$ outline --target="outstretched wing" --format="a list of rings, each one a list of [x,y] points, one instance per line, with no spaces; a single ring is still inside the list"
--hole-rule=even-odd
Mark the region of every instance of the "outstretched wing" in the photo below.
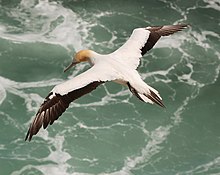
[[[128,40],[118,49],[114,52],[112,54],[116,59],[120,59],[132,68],[137,68],[139,64],[140,58],[150,50],[157,42],[160,38],[162,36],[167,36],[179,31],[180,31],[188,26],[184,24],[178,24],[180,25],[175,25],[157,26],[142,28],[138,28],[133,30],[133,32]]]
[[[57,120],[68,107],[71,102],[92,91],[97,88],[100,84],[104,83],[104,82],[113,80],[117,78],[117,74],[112,71],[107,71],[105,70],[109,68],[98,66],[94,66],[85,72],[77,76],[72,79],[65,82],[54,87],[47,97],[45,99],[37,113],[27,133],[25,140],[31,140],[33,135],[36,135],[41,127],[43,126],[44,129],[47,128],[48,124],[52,125],[55,120]]]

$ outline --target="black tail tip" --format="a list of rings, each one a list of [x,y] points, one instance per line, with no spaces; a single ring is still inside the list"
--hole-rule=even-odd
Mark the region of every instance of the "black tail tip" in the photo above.
[[[150,94],[146,95],[150,100],[161,107],[166,108],[161,98],[152,91],[150,89]]]

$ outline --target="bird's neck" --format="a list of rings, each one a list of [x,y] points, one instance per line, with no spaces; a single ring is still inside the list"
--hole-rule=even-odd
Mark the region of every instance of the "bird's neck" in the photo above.
[[[102,59],[101,57],[103,56],[94,51],[90,50],[91,54],[90,59],[89,57],[89,61],[90,65],[94,65]]]

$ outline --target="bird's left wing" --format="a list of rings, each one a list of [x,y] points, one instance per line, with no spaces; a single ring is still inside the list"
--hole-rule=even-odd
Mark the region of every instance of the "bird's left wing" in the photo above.
[[[121,47],[111,54],[112,56],[113,57],[125,63],[130,67],[135,69],[139,66],[140,58],[150,50],[157,42],[160,38],[162,36],[167,36],[182,30],[183,29],[187,27],[187,25],[185,24],[179,24],[175,25],[155,26],[150,27],[134,29],[130,37]]]
[[[77,76],[72,79],[65,82],[54,87],[47,97],[45,99],[37,113],[27,133],[25,140],[31,140],[33,135],[36,135],[41,127],[43,126],[44,129],[47,128],[48,124],[52,125],[55,120],[57,120],[68,107],[71,102],[92,91],[97,88],[100,84],[105,83],[103,82],[114,80],[118,78],[117,76],[118,76],[116,72],[111,70],[112,69],[107,67],[97,66],[96,65],[91,68],[83,73]]]

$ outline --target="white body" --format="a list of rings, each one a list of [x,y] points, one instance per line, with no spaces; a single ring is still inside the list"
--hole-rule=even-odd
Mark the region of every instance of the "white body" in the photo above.
[[[72,79],[65,82],[59,85],[55,86],[52,92],[57,93],[63,95],[74,90],[85,86],[94,81],[113,81],[117,83],[125,85],[129,82],[131,86],[135,88],[135,89],[139,94],[145,102],[154,103],[142,94],[148,94],[152,91],[162,99],[159,95],[158,91],[146,84],[141,78],[139,74],[136,69],[139,64],[141,56],[142,57],[140,49],[144,46],[149,36],[150,32],[144,28],[139,28],[134,30],[131,36],[124,45],[114,52],[110,54],[102,55],[97,53],[93,51],[90,51],[91,56],[90,61],[93,66],[88,70]],[[49,97],[52,98],[53,96]]]

